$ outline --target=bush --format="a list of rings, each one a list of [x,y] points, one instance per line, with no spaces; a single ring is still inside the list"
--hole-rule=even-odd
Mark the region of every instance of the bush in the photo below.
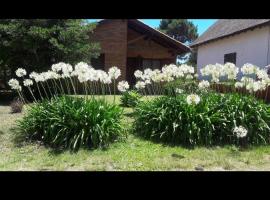
[[[42,141],[43,143],[56,148],[68,148],[72,150],[78,150],[81,146],[85,147],[94,148],[107,146],[121,136],[123,129],[121,125],[122,109],[118,106],[109,104],[103,100],[87,100],[79,98],[65,97],[60,97],[50,100],[46,100],[31,107],[25,117],[19,122],[18,126],[21,133],[25,134],[27,139]]]
[[[121,105],[125,107],[135,107],[140,101],[140,100],[142,97],[137,91],[133,90],[125,92],[124,91],[123,96],[122,94],[120,101],[121,99]]]
[[[173,96],[177,95],[177,89],[181,89],[183,92],[184,93],[195,93],[199,92],[197,80],[192,79],[190,80],[176,79],[172,81],[165,84],[164,88],[165,90],[165,95]]]
[[[11,103],[10,105],[11,109],[11,113],[21,113],[23,108],[23,103],[19,98],[15,98]]]
[[[244,139],[245,142],[249,144],[264,144],[269,143],[269,136],[270,110],[269,106],[249,96],[242,97],[236,94],[229,94],[223,95],[212,93],[202,94],[200,103],[196,105],[189,105],[186,100],[187,95],[182,95],[175,97],[162,97],[146,102],[141,103],[136,107],[135,114],[135,122],[134,127],[137,133],[145,138],[168,143],[187,145],[211,145],[234,144],[240,144],[243,138],[239,138],[233,133],[233,129],[237,126],[244,126],[248,131],[247,135]]]

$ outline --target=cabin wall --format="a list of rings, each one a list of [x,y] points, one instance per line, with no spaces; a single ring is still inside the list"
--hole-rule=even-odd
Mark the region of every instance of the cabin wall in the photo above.
[[[266,27],[258,28],[232,36],[227,37],[222,39],[204,44],[198,47],[197,66],[199,70],[208,64],[212,64],[219,63],[224,64],[224,54],[236,52],[236,66],[241,67],[246,63],[250,63],[258,66],[259,67],[264,67],[270,64],[270,26],[264,26]]]
[[[140,36],[142,36],[143,35],[131,29],[128,29],[128,34],[127,41],[128,39],[127,57],[138,57],[138,56],[149,59],[173,59],[176,57],[170,52],[169,51],[170,49],[163,46],[151,40],[146,40]],[[133,42],[129,44],[130,40],[131,41],[135,39],[136,41]],[[140,38],[138,39],[136,40],[136,38]]]
[[[105,70],[107,71],[110,67],[115,66],[116,66],[121,69],[121,79],[125,79],[126,75],[127,41],[127,20],[118,19],[113,19],[115,20],[109,20],[103,23],[97,25],[97,26],[92,37],[94,41],[99,42],[101,47],[101,53],[105,54]]]

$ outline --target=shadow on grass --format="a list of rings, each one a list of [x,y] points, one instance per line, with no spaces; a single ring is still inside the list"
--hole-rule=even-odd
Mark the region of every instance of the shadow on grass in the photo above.
[[[142,135],[136,131],[134,127],[130,131],[133,136],[145,141],[150,141],[156,144],[159,144],[165,147],[180,147],[192,150],[196,148],[207,148],[211,150],[211,149],[224,148],[228,148],[230,151],[232,155],[239,155],[241,151],[242,152],[253,150],[255,148],[267,146],[267,144],[263,145],[264,144],[252,144],[241,146],[239,146],[235,144],[225,144],[219,143],[221,144],[206,145],[200,144],[194,145],[182,144],[178,142],[163,141],[157,138],[149,138]]]
[[[109,150],[110,146],[115,143],[120,142],[122,142],[126,140],[126,136],[121,137],[113,142],[105,146],[101,146],[96,148],[85,146],[81,146],[80,148],[72,150],[70,148],[66,147],[59,147],[46,144],[45,145],[42,141],[29,138],[28,138],[26,134],[20,131],[17,127],[14,127],[9,130],[13,133],[12,134],[11,140],[15,147],[16,147],[20,148],[29,145],[37,145],[45,147],[48,151],[49,155],[51,155],[56,156],[66,152],[68,152],[72,154],[76,154],[77,153],[81,150],[85,150],[90,152],[98,149],[104,151],[105,151]],[[1,131],[0,133],[1,135]]]

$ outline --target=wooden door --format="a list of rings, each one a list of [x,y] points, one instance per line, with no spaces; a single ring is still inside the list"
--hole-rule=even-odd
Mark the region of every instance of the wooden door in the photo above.
[[[135,57],[137,58],[127,58],[127,69],[126,78],[130,85],[133,86],[136,84],[136,79],[134,75],[134,72],[137,70],[142,70],[142,59],[139,57]]]

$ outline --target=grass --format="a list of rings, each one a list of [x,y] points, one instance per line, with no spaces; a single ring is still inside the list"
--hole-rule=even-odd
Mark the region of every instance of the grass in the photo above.
[[[0,106],[0,170],[70,170],[74,171],[79,170],[104,171],[102,170],[110,171],[117,170],[115,171],[139,170],[148,171],[171,170],[175,171],[188,170],[195,170],[196,167],[201,167],[205,170],[270,170],[270,146],[263,146],[255,147],[244,150],[240,150],[234,146],[216,147],[211,148],[201,147],[190,149],[178,146],[173,147],[155,143],[138,138],[130,134],[125,142],[119,142],[112,145],[106,150],[81,150],[76,153],[72,153],[68,151],[60,152],[55,152],[50,149],[36,143],[17,145],[13,140],[13,133],[12,129],[15,125],[15,121],[20,118],[24,114],[10,114],[10,106]],[[131,125],[132,119],[129,114],[132,113],[132,107],[124,110],[126,115],[125,120],[128,128]],[[106,97],[109,101],[113,101],[113,96]],[[119,97],[118,95],[115,102],[119,102]]]

